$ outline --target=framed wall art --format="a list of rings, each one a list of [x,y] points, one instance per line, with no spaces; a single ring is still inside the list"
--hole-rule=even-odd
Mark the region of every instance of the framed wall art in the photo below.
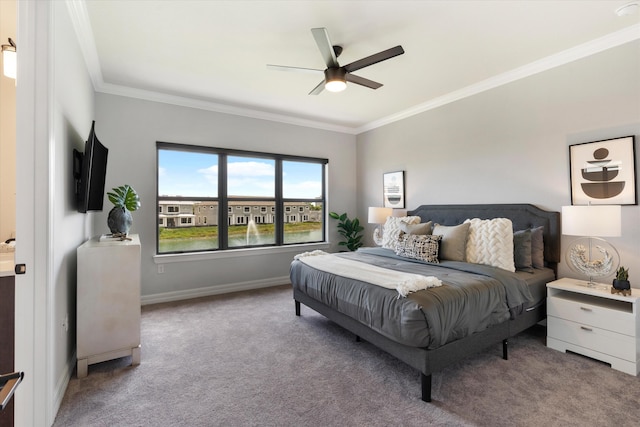
[[[635,136],[629,136],[614,139],[571,145],[569,146],[570,162],[571,199],[573,205],[603,204],[610,205],[637,205],[637,193],[635,163]]]
[[[388,208],[405,209],[404,173],[404,171],[399,171],[397,172],[383,173],[383,193],[384,207]]]

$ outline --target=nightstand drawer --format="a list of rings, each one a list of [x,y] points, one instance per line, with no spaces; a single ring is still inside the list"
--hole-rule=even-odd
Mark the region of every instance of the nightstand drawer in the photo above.
[[[591,326],[562,319],[549,315],[547,319],[549,337],[609,355],[635,363],[637,358],[636,345],[636,341],[635,337],[625,335]]]
[[[547,302],[547,311],[548,315],[599,328],[630,336],[635,337],[636,333],[636,320],[634,315],[631,311],[632,307],[630,304],[618,301],[613,301],[602,298],[595,300],[591,297],[575,294],[569,294],[573,299],[566,299],[561,296],[548,297]]]

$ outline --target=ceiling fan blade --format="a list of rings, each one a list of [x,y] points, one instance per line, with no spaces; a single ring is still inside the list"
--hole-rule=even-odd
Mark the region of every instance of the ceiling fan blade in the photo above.
[[[317,95],[321,93],[324,89],[325,85],[325,80],[323,80],[308,94],[311,95]]]
[[[403,47],[399,45],[397,46],[377,53],[372,55],[353,62],[343,67],[347,72],[352,72],[377,63],[391,58],[400,55],[404,53]]]
[[[291,72],[289,71],[298,72],[307,72],[316,74],[318,73],[322,73],[324,70],[315,69],[299,67],[277,65],[267,64],[267,68],[269,69],[281,71],[286,71]]]
[[[349,82],[357,84],[373,89],[377,89],[383,86],[383,84],[367,79],[362,77],[347,73],[345,77],[345,79]]]
[[[324,61],[328,68],[339,67],[335,53],[326,28],[312,28],[311,31],[318,47],[320,51]]]

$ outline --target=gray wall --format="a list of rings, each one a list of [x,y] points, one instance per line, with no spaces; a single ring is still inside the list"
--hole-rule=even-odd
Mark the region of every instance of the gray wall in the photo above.
[[[364,217],[368,206],[382,206],[382,173],[400,170],[405,170],[407,207],[411,209],[423,204],[503,203],[531,203],[547,209],[559,210],[570,202],[568,145],[636,134],[636,146],[640,141],[640,42],[636,41],[539,74],[538,74],[361,134],[357,136],[358,178],[358,214]],[[623,206],[623,237],[607,239],[620,251],[622,263],[631,268],[630,278],[633,285],[640,288],[640,207]],[[577,277],[563,263],[560,267],[560,276]],[[373,244],[368,232],[368,243]]]
[[[142,249],[142,287],[143,303],[155,302],[286,283],[288,279],[289,264],[295,254],[309,249],[297,247],[286,249],[259,249],[216,255],[163,257],[154,259],[157,215],[156,199],[156,141],[159,141],[326,158],[329,158],[328,192],[328,209],[344,211],[354,214],[356,209],[355,136],[344,134],[178,106],[106,94],[96,94],[96,123],[98,136],[109,149],[106,189],[130,183],[141,195],[142,207],[133,214],[134,221],[131,232],[140,234]],[[108,233],[106,218],[111,206],[107,199],[103,212],[98,214],[93,231],[95,235]],[[339,236],[335,233],[335,224],[331,222],[329,228],[334,249]],[[158,274],[157,262],[164,264],[164,273]]]
[[[74,367],[75,357],[76,248],[91,236],[92,216],[76,212],[72,167],[72,153],[74,148],[82,151],[90,130],[94,107],[94,91],[68,13],[66,5],[62,2],[54,2],[53,7],[53,35],[51,42],[53,61],[53,84],[51,108],[51,129],[50,140],[41,140],[38,150],[48,150],[49,161],[47,170],[42,176],[47,175],[49,197],[52,202],[49,206],[49,235],[37,240],[37,244],[40,248],[48,246],[50,266],[49,277],[51,281],[47,283],[47,293],[52,299],[52,310],[48,324],[52,332],[51,339],[53,363],[53,385],[54,408],[58,407],[63,397],[67,382]]]

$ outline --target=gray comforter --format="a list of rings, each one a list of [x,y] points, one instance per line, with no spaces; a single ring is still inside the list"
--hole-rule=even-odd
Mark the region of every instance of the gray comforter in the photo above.
[[[432,264],[396,256],[393,251],[381,248],[362,248],[355,252],[337,254],[343,257],[399,271],[439,277],[444,286],[414,292],[405,298],[399,298],[396,291],[317,270],[299,261],[293,261],[290,273],[292,285],[299,291],[359,321],[385,336],[402,344],[433,349],[484,329],[495,324],[506,321],[532,300],[527,284],[515,274],[498,268],[477,264],[449,261],[443,261],[439,264]]]

